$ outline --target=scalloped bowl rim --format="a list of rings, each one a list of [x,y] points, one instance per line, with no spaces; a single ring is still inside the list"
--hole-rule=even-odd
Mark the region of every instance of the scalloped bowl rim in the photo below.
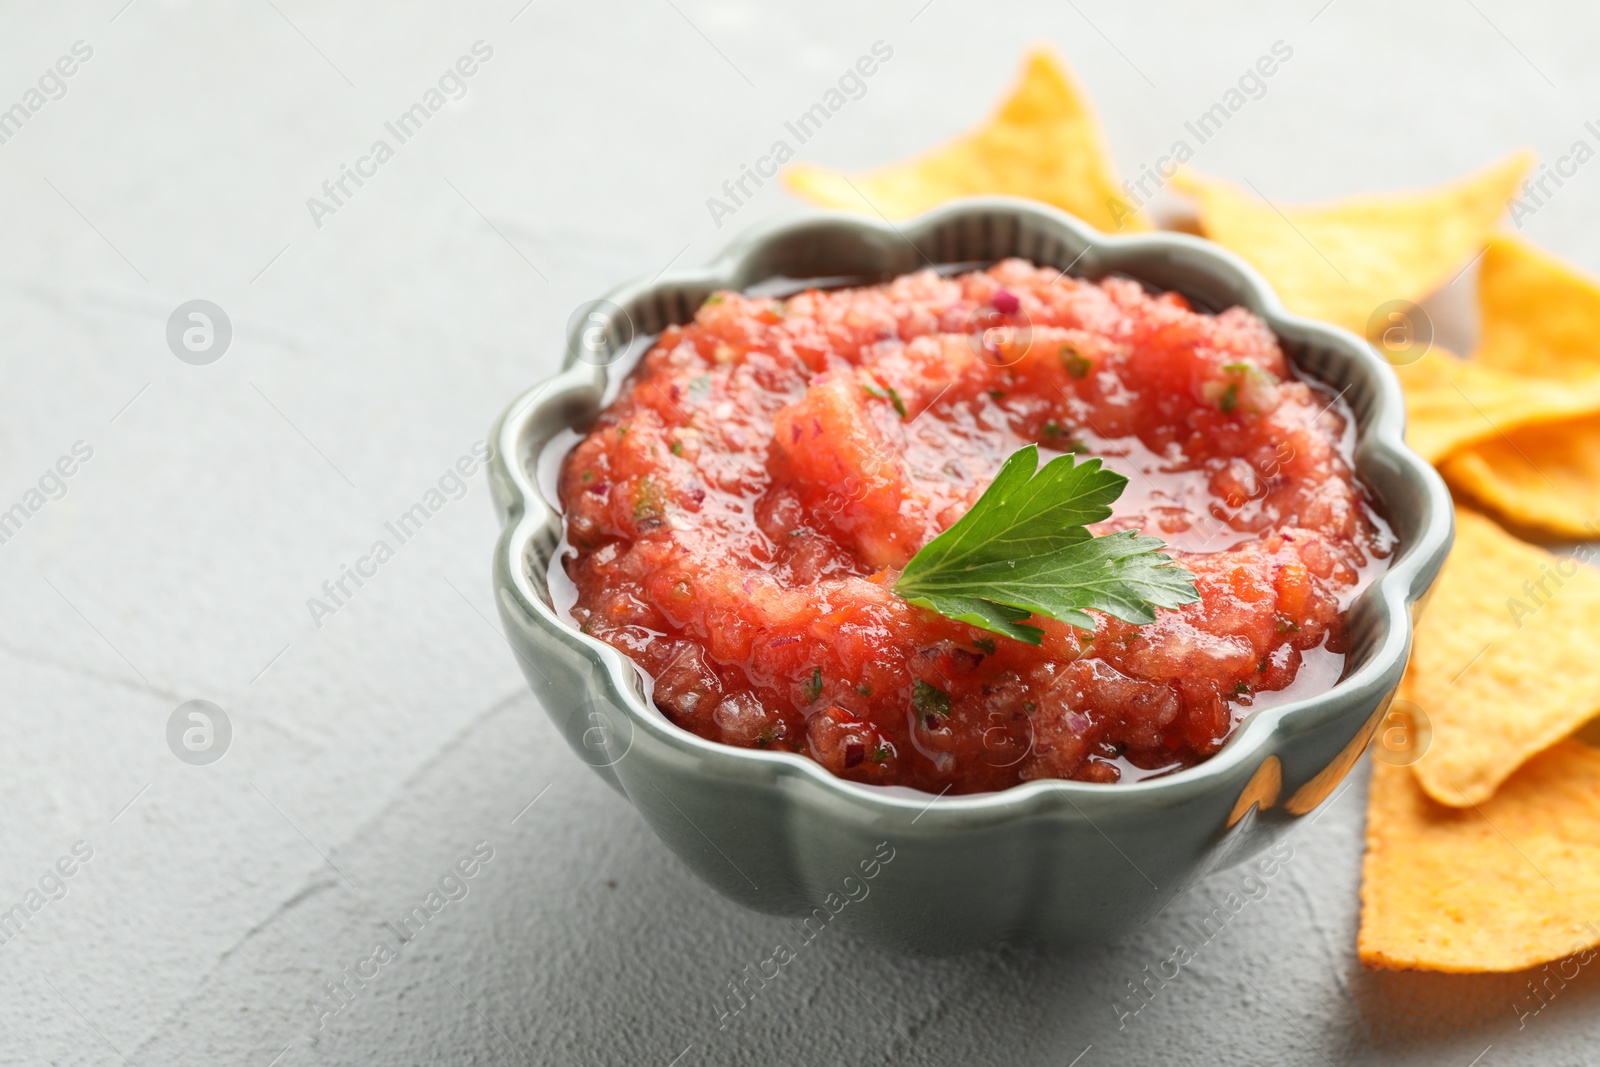
[[[1345,697],[1391,687],[1385,678],[1408,654],[1412,628],[1410,606],[1423,592],[1415,588],[1419,575],[1434,569],[1452,541],[1453,515],[1449,493],[1435,471],[1403,442],[1404,405],[1397,377],[1370,345],[1344,329],[1288,312],[1263,277],[1239,256],[1209,240],[1168,231],[1109,236],[1048,205],[1009,197],[979,197],[955,201],[900,224],[840,211],[812,211],[758,225],[740,235],[706,266],[666,272],[615,287],[603,298],[619,304],[662,286],[729,288],[753,253],[777,238],[824,224],[853,226],[910,242],[957,216],[983,209],[1032,214],[1067,229],[1086,246],[1124,254],[1146,249],[1184,247],[1237,273],[1257,301],[1255,311],[1280,337],[1287,326],[1302,336],[1312,336],[1376,372],[1372,415],[1355,443],[1357,476],[1364,456],[1385,457],[1423,487],[1421,532],[1359,596],[1374,600],[1382,639],[1355,671],[1323,692],[1249,714],[1215,755],[1177,772],[1132,783],[1103,784],[1044,778],[989,792],[951,796],[866,785],[839,778],[802,754],[741,748],[706,739],[676,725],[634,692],[631,683],[640,669],[619,650],[581,632],[538,597],[523,559],[540,529],[563,522],[558,506],[544,498],[536,474],[525,469],[520,446],[523,429],[538,411],[571,392],[587,392],[611,384],[609,368],[569,360],[562,371],[517,397],[495,425],[493,465],[514,491],[496,549],[495,564],[524,613],[590,656],[601,668],[611,701],[626,712],[632,726],[737,775],[776,773],[778,781],[798,776],[846,801],[889,811],[918,810],[937,822],[1008,819],[1045,808],[1136,804],[1176,805],[1206,792],[1211,778],[1266,751],[1274,735],[1310,732],[1345,713]]]

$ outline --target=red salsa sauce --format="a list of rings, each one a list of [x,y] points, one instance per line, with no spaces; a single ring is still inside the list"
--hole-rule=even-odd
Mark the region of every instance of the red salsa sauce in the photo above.
[[[955,793],[985,792],[1044,777],[1115,783],[1194,764],[1216,751],[1251,708],[1282,699],[1300,673],[1317,689],[1333,683],[1344,661],[1344,609],[1388,560],[1394,539],[1353,474],[1353,416],[1333,392],[1296,376],[1266,324],[1241,308],[1202,314],[1176,293],[1152,294],[1131,280],[1080,281],[1016,259],[954,277],[927,270],[875,286],[804,292],[783,299],[716,293],[687,325],[667,328],[559,468],[573,618],[583,631],[628,653],[653,679],[653,702],[671,721],[703,737],[738,746],[801,752],[847,780]],[[1196,577],[1200,599],[1141,627],[1098,615],[1092,633],[1040,617],[1044,643],[1036,648],[914,607],[891,592],[900,569],[925,543],[965,514],[1009,455],[1025,445],[1098,458],[1131,481],[1098,533],[1133,527],[1160,538]]]

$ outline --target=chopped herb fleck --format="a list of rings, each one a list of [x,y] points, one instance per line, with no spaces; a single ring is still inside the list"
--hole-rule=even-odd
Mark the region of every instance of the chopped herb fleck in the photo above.
[[[1293,621],[1280,617],[1276,621],[1276,628],[1278,633],[1293,633],[1300,632],[1301,627]]]
[[[720,292],[715,292],[706,298],[704,302],[704,306],[713,306],[718,305],[724,302],[725,298],[724,294]]]
[[[990,397],[994,399],[1002,399],[1007,395],[1004,390],[994,389],[990,388],[987,392]]]
[[[948,693],[917,678],[913,686],[913,705],[919,712],[930,713],[940,716],[949,716],[951,708],[951,699]]]
[[[873,751],[870,758],[876,763],[881,763],[888,759],[890,755],[889,749],[885,746],[880,744]]]
[[[684,444],[680,441],[674,441],[670,446],[671,453],[675,456],[682,456],[684,449]]]
[[[1043,431],[1047,436],[1059,436],[1064,432],[1062,427],[1053,421],[1049,421],[1044,424]]]
[[[821,669],[819,665],[813,669],[811,677],[807,683],[805,689],[807,704],[814,704],[820,699],[823,689],[823,678]]]
[[[857,694],[866,697],[870,697],[873,692],[871,685],[863,683],[854,687]]]
[[[617,430],[617,434],[619,438],[626,436],[630,428],[627,424],[618,426]]]
[[[1215,400],[1225,414],[1232,414],[1241,400],[1246,401],[1253,412],[1263,389],[1269,389],[1277,384],[1276,376],[1253,363],[1242,361],[1235,361],[1221,365],[1220,369],[1228,379],[1226,386],[1222,381],[1207,382],[1203,387],[1203,393],[1207,399]]]
[[[1065,344],[1060,347],[1059,354],[1063,365],[1070,377],[1077,379],[1084,379],[1093,368],[1092,362],[1084,356],[1071,344]]]
[[[995,640],[988,638],[978,638],[973,641],[974,646],[987,655],[992,655],[996,653],[997,646]]]
[[[1234,691],[1235,695],[1249,695],[1252,691],[1250,686],[1242,680],[1235,684]]]
[[[661,504],[657,489],[652,479],[647,477],[640,480],[637,490],[637,495],[633,513],[634,523],[642,523],[651,519],[659,519],[662,513]]]
[[[907,409],[902,398],[896,389],[879,385],[875,382],[867,382],[863,387],[868,394],[876,398],[890,400],[901,418],[904,419],[907,415]]]
[[[581,475],[581,482],[586,483],[593,481],[593,472],[590,470],[584,470]]]
[[[768,726],[763,728],[758,732],[757,743],[757,747],[762,748],[767,748],[776,739],[777,735],[775,731],[772,727]]]

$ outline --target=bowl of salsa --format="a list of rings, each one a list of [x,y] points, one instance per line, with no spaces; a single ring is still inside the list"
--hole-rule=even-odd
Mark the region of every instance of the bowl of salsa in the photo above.
[[[1107,238],[1053,208],[986,198],[952,204],[902,226],[822,213],[752,232],[708,267],[623,287],[575,315],[564,372],[516,401],[496,427],[493,487],[505,527],[494,562],[500,612],[524,673],[567,740],[706,881],[742,903],[919,952],[956,952],[1019,937],[1067,943],[1113,935],[1140,922],[1204,873],[1250,856],[1331,794],[1365,746],[1405,667],[1412,619],[1451,541],[1450,500],[1434,472],[1403,446],[1399,388],[1382,360],[1356,336],[1288,314],[1249,267],[1206,241],[1176,233]]]

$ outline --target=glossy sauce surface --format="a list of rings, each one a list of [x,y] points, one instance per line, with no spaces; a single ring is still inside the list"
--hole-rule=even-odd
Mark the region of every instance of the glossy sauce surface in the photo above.
[[[1112,783],[1188,766],[1215,752],[1250,709],[1334,682],[1344,661],[1343,614],[1353,596],[1387,564],[1393,538],[1352,474],[1352,417],[1337,396],[1294,376],[1270,330],[1243,309],[1198,314],[1177,294],[1150,294],[1130,280],[1081,281],[1015,259],[952,278],[928,270],[876,286],[800,293],[785,300],[717,293],[688,325],[665,330],[594,425],[562,461],[558,485],[570,549],[562,561],[576,592],[571,614],[584,631],[629,653],[654,679],[654,702],[674,722],[713,741],[800,752],[850,780],[964,794],[1049,776]],[[1098,457],[1131,480],[1101,532],[1134,527],[1161,538],[1196,576],[1201,599],[1142,628],[1100,616],[1092,634],[1044,618],[1042,648],[1011,641],[908,605],[891,591],[900,569],[922,545],[966,512],[1010,453],[1027,444]]]

